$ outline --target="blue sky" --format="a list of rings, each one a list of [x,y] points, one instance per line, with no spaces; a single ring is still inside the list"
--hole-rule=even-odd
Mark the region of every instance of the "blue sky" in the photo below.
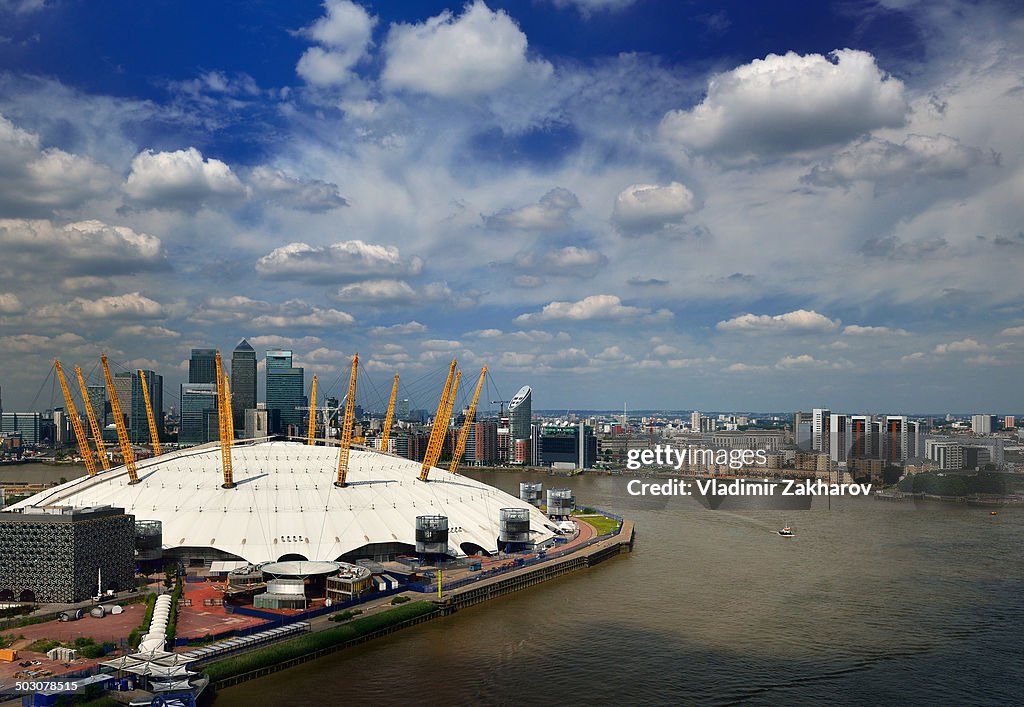
[[[101,350],[126,366],[153,367],[175,387],[191,346],[230,348],[244,335],[258,348],[292,347],[300,364],[333,381],[356,349],[380,389],[397,370],[410,380],[427,379],[455,355],[468,373],[487,364],[505,397],[525,382],[535,386],[535,406],[738,409],[830,408],[854,411],[1020,411],[1024,326],[1020,267],[1024,262],[1022,138],[1024,15],[1013,3],[896,0],[784,3],[546,0],[498,3],[136,3],[0,0],[0,369],[6,409],[30,404],[55,355],[89,370]]]

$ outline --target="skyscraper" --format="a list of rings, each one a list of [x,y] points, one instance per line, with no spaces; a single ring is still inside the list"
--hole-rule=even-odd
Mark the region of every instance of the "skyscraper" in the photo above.
[[[851,433],[850,416],[843,414],[830,414],[829,419],[829,448],[828,452],[831,460],[835,462],[846,462],[851,449]]]
[[[107,409],[108,405],[107,400],[106,389],[104,385],[89,385],[87,389],[89,400],[98,424],[101,429],[107,425]],[[92,435],[91,429],[86,430],[90,436]]]
[[[812,442],[813,450],[820,453],[829,453],[830,449],[829,438],[829,418],[831,413],[829,409],[816,409],[812,410],[812,419],[813,423],[812,434]]]
[[[124,420],[125,424],[130,431],[131,423],[133,404],[133,384],[132,380],[134,375],[132,372],[118,372],[113,375],[114,389]],[[116,424],[117,420],[110,420]]]
[[[180,391],[180,402],[181,406],[179,435],[178,440],[180,444],[201,444],[212,440],[206,422],[210,411],[217,411],[217,386],[213,383],[192,384],[182,384]]]
[[[141,378],[137,370],[131,373],[130,436],[131,441],[137,443],[149,443],[151,438],[142,387]],[[158,435],[163,432],[163,377],[150,370],[144,370],[145,377]]]
[[[972,417],[972,430],[975,435],[991,435],[997,428],[996,416],[988,414],[974,414]]]
[[[849,458],[858,459],[876,458],[878,454],[878,443],[874,433],[874,427],[873,422],[869,416],[861,415],[855,415],[849,417]]]
[[[522,463],[528,463],[530,459],[529,449],[531,436],[532,408],[532,390],[528,385],[524,385],[516,394],[510,402],[508,408],[508,412],[510,423],[509,443],[511,460]]]
[[[887,416],[884,418],[882,439],[883,445],[883,459],[890,463],[905,462],[909,456],[908,420],[906,416]]]
[[[189,383],[216,383],[216,365],[215,363],[216,349],[197,349],[195,348],[191,350],[191,356],[189,362]]]
[[[280,421],[278,429],[272,429],[271,433],[287,433],[289,426],[293,426],[297,435],[302,423],[304,411],[297,409],[303,407],[304,395],[304,368],[292,367],[292,350],[267,350],[266,355],[266,406],[269,412],[277,409]],[[270,413],[270,419],[275,419],[274,414]]]
[[[231,389],[232,407],[235,429],[242,430],[245,424],[245,410],[256,409],[257,387],[257,379],[256,375],[257,367],[256,352],[244,338],[236,347],[233,352],[231,362]]]

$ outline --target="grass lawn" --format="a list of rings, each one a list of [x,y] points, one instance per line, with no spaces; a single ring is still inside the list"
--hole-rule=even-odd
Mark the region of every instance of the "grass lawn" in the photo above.
[[[594,526],[597,531],[598,535],[603,535],[616,532],[618,530],[619,522],[611,518],[599,514],[595,515],[577,516],[578,519],[586,522]]]

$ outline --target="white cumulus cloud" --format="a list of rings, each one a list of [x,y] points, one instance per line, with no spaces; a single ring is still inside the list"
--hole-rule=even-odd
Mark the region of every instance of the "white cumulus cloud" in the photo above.
[[[747,313],[728,320],[718,322],[716,327],[719,331],[753,333],[821,333],[833,331],[839,326],[840,322],[829,318],[812,310],[805,310],[801,309],[778,315],[758,315]]]
[[[83,319],[105,320],[110,319],[153,319],[165,317],[165,310],[162,304],[136,292],[119,295],[107,296],[93,300],[82,298],[76,298],[67,303],[45,305],[33,311],[33,315],[42,319],[76,320]]]
[[[615,200],[611,219],[622,234],[635,235],[659,230],[669,224],[681,222],[684,217],[697,209],[696,197],[684,184],[673,181],[667,185],[633,184],[621,192]]]
[[[660,132],[667,138],[693,150],[716,152],[731,155],[785,153],[845,142],[877,128],[902,125],[908,109],[903,83],[880,70],[871,54],[860,50],[839,49],[826,56],[818,54],[801,55],[791,52],[781,55],[772,54],[716,76],[709,82],[705,99],[691,110],[670,111],[663,119]]]
[[[276,249],[258,260],[255,270],[264,277],[275,279],[291,279],[315,282],[343,282],[385,276],[417,275],[422,267],[422,260],[416,257],[406,260],[401,257],[397,247],[366,243],[360,240],[351,240],[324,246],[315,246],[300,242],[294,242]]]
[[[378,18],[371,16],[362,6],[347,0],[327,0],[324,4],[325,14],[304,30],[304,34],[318,44],[304,51],[296,67],[297,73],[308,83],[319,86],[330,86],[347,82],[352,77],[352,68],[365,56],[372,39],[372,32]]]
[[[53,209],[75,207],[92,198],[101,196],[113,190],[117,182],[114,172],[88,158],[72,154],[56,148],[42,148],[37,134],[19,128],[0,114],[0,212],[10,216],[38,216],[49,215]]]
[[[973,338],[967,338],[953,342],[938,344],[933,351],[937,354],[957,353],[976,352],[984,350],[985,347]]]
[[[491,11],[483,1],[477,0],[457,17],[447,10],[419,24],[393,24],[384,46],[386,61],[381,80],[387,87],[447,98],[476,96],[493,92],[508,84],[526,77],[543,81],[553,70],[547,62],[528,59],[527,38],[512,18],[502,10]]]
[[[48,220],[38,219],[0,219],[0,244],[3,248],[5,262],[16,264],[22,268],[58,269],[62,272],[95,278],[99,274],[110,274],[158,268],[164,265],[164,255],[160,239],[124,226],[113,226],[98,220],[79,221],[59,226]]]
[[[168,208],[196,208],[211,199],[237,198],[245,196],[246,190],[242,183],[227,164],[214,158],[206,159],[198,149],[191,147],[186,149],[169,152],[142,151],[132,161],[132,169],[124,185],[124,192],[136,202],[145,206]]]
[[[633,306],[623,305],[619,297],[614,295],[593,295],[576,302],[554,301],[544,306],[540,312],[522,314],[515,318],[519,322],[565,320],[620,320],[625,318],[649,315],[651,310]]]

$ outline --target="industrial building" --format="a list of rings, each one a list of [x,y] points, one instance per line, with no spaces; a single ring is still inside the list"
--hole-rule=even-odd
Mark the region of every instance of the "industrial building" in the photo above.
[[[0,513],[0,601],[71,603],[85,600],[101,591],[121,591],[134,587],[135,551],[135,519],[121,507],[84,503],[79,506],[43,504],[36,506],[18,504]]]
[[[523,508],[529,511],[529,538],[534,545],[550,539],[557,529],[532,505],[476,480],[432,467],[428,481],[421,481],[421,464],[377,451],[352,448],[345,487],[336,487],[339,448],[278,441],[238,442],[231,448],[234,488],[222,488],[222,449],[214,444],[175,451],[137,462],[137,484],[131,484],[129,471],[122,467],[80,478],[45,491],[15,505],[19,509],[60,504],[81,508],[99,505],[119,505],[142,520],[161,520],[164,554],[196,566],[219,560],[244,560],[255,564],[271,560],[307,560],[340,561],[360,558],[387,559],[416,551],[416,517],[435,514],[447,516],[450,528],[446,555],[453,556],[498,552],[501,508]],[[126,541],[132,543],[133,526]]]

